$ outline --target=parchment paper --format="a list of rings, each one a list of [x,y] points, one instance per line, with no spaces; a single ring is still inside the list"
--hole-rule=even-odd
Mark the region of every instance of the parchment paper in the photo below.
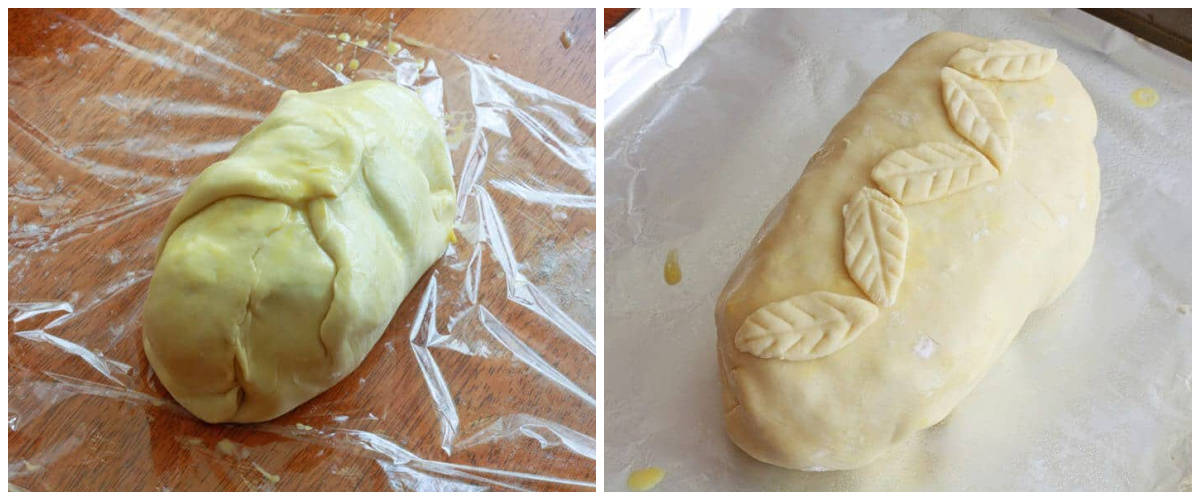
[[[228,478],[245,490],[297,489],[297,485],[337,490],[383,487],[396,490],[593,489],[593,476],[566,476],[572,462],[594,463],[595,363],[595,111],[461,54],[409,39],[396,30],[355,17],[302,15],[275,9],[241,12],[235,22],[216,27],[205,10],[115,11],[121,21],[114,27],[99,27],[64,14],[47,30],[73,30],[88,41],[78,47],[51,47],[48,56],[9,59],[9,436],[28,435],[25,446],[9,448],[9,485],[13,489],[66,490],[82,488],[72,475],[112,477],[112,483],[82,483],[113,490],[211,490],[214,477]],[[227,439],[201,439],[195,434],[209,429],[170,399],[150,370],[141,347],[141,309],[154,262],[154,250],[167,214],[195,174],[221,157],[271,110],[244,103],[275,102],[285,89],[311,91],[369,78],[390,80],[416,90],[447,129],[458,193],[457,241],[409,295],[416,314],[398,315],[365,362],[337,387],[270,423],[225,426]],[[491,377],[527,384],[552,397],[494,396],[488,391],[463,392],[464,386],[487,386]],[[509,459],[518,450],[534,450],[539,462],[517,469]],[[130,74],[94,75],[111,58],[121,59]],[[419,433],[418,419],[436,419],[432,432]],[[329,25],[352,36],[348,41],[330,37]],[[360,68],[345,68],[351,57],[362,62]],[[141,84],[156,77],[162,85]]]
[[[683,60],[623,109],[606,95],[605,162],[605,490],[623,490],[630,470],[654,465],[666,469],[662,490],[1191,490],[1191,64],[1079,11],[955,10],[799,10],[795,11],[736,11],[721,20],[698,48],[682,51],[656,32],[621,34],[644,40],[653,49],[610,56]],[[997,38],[1020,38],[1055,49],[1088,90],[1098,110],[1102,197],[1095,248],[1084,270],[1057,303],[1032,315],[1003,359],[944,422],[918,434],[866,468],[845,472],[797,472],[759,463],[737,449],[724,435],[712,313],[717,294],[769,211],[788,190],[834,124],[854,105],[862,92],[914,41],[937,29]],[[673,287],[664,282],[664,258],[677,248],[683,280]],[[1135,107],[1130,94],[1141,87],[1154,88],[1162,99],[1150,108]],[[701,19],[659,12],[656,23],[623,23],[681,31],[665,19]],[[634,67],[632,61],[606,61],[606,67]]]

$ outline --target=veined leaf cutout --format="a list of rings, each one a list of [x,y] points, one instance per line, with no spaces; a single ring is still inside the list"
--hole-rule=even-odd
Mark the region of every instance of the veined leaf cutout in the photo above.
[[[735,334],[734,340],[737,350],[762,358],[801,361],[815,359],[830,355],[854,340],[878,316],[878,308],[868,300],[829,292],[819,291],[795,296],[788,299],[763,306],[749,316]]]
[[[908,222],[900,206],[885,194],[871,187],[862,187],[842,209],[845,222],[844,245],[844,262],[851,277],[871,300],[882,307],[891,306],[895,301],[904,270],[908,238]]]
[[[948,65],[968,75],[982,79],[1009,81],[1023,81],[1039,78],[1047,74],[1054,66],[1057,56],[1057,50],[1042,47],[1020,40],[1000,40],[985,42],[962,48],[950,58]]]
[[[926,202],[969,189],[977,185],[997,178],[999,174],[987,158],[971,147],[960,144],[930,142],[894,151],[883,158],[872,170],[871,178],[892,198],[905,205]]]
[[[986,87],[962,73],[952,68],[943,68],[941,72],[943,100],[951,123],[955,130],[989,157],[1001,171],[1007,166],[1012,148],[1012,138],[1009,123],[995,95]]]

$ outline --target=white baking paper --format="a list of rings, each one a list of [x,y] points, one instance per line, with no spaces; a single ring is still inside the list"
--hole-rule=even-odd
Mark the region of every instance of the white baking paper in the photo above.
[[[694,50],[662,45],[657,51],[683,60],[621,108],[606,99],[605,154],[605,489],[623,490],[630,471],[651,465],[666,469],[662,490],[1191,490],[1191,63],[1077,10],[799,10],[732,12]],[[919,433],[867,468],[845,472],[797,472],[759,463],[740,451],[724,434],[712,311],[719,291],[768,213],[798,177],[833,125],[854,105],[863,91],[915,40],[942,29],[995,38],[1017,38],[1053,48],[1089,91],[1098,111],[1102,199],[1094,250],[1085,268],[1057,303],[1032,315],[1003,359],[943,423]],[[683,281],[673,287],[664,282],[664,259],[677,248]],[[1142,87],[1154,88],[1161,100],[1150,108],[1136,107],[1130,94]],[[616,30],[639,26],[678,32],[678,25],[626,22]],[[673,38],[642,32],[642,39],[665,45]],[[657,19],[697,18],[659,13]],[[607,80],[608,89],[621,88],[622,82]]]

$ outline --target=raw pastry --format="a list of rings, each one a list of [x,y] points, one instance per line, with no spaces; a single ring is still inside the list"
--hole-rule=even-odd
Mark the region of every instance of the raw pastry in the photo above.
[[[1029,80],[1042,77],[1052,69],[1057,58],[1057,50],[1039,47],[1031,43],[1019,40],[1000,40],[982,42],[959,50],[946,64],[975,78],[1012,81]]]
[[[1092,246],[1099,199],[1095,109],[1085,89],[1051,50],[1022,42],[994,42],[958,33],[934,33],[917,42],[865,92],[858,104],[836,125],[797,183],[770,215],[721,294],[717,306],[718,346],[727,432],[738,446],[759,460],[789,468],[809,470],[851,469],[866,465],[915,432],[940,422],[972,390],[1011,342],[1030,312],[1052,303],[1082,268]],[[782,317],[779,303],[807,304],[816,293],[842,304],[873,303],[878,309],[795,308]],[[825,346],[818,352],[781,348],[795,344]],[[738,331],[752,331],[755,335],[740,339]]]
[[[456,205],[451,166],[443,130],[414,93],[389,82],[365,81],[315,93],[284,92],[275,110],[236,145],[229,157],[208,167],[193,181],[169,217],[158,248],[158,258],[144,310],[143,348],[160,381],[180,404],[206,422],[256,422],[275,418],[331,387],[358,366],[376,342],[416,280],[442,255],[451,239]]]

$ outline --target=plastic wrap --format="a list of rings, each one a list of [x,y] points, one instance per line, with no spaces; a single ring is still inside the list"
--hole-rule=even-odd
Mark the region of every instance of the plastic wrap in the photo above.
[[[593,489],[595,454],[595,180],[594,111],[476,60],[405,37],[392,28],[354,17],[304,15],[278,10],[240,12],[216,26],[205,10],[115,12],[114,23],[101,25],[82,15],[58,14],[36,54],[9,60],[9,484],[14,489],[185,490],[224,488],[252,490],[454,490]],[[276,420],[255,425],[208,425],[192,417],[170,398],[150,369],[141,347],[140,318],[163,222],[197,172],[225,155],[241,136],[265,117],[285,89],[310,91],[351,81],[384,78],[415,89],[447,129],[458,192],[457,241],[414,288],[364,363],[334,388]],[[54,46],[54,39],[76,40],[74,46]]]
[[[673,67],[621,111],[606,106],[605,145],[605,490],[621,490],[632,470],[653,466],[666,470],[662,490],[1191,490],[1191,63],[1078,11],[954,10],[853,10],[736,11],[709,27],[711,34],[693,50],[655,32],[619,33],[628,26],[685,31],[669,22],[625,22],[608,35],[638,38],[654,50],[605,53],[614,58],[658,58],[682,63],[606,61],[606,67]],[[788,191],[835,123],[855,104],[863,91],[915,41],[937,29],[995,38],[1020,38],[1055,49],[1089,92],[1098,110],[1102,198],[1095,245],[1086,267],[1054,305],[1033,314],[1003,358],[945,421],[908,439],[869,467],[843,472],[795,472],[754,461],[724,435],[713,310],[718,294],[772,207]],[[705,17],[656,13],[655,19],[697,20]],[[677,254],[678,276],[665,262]]]

